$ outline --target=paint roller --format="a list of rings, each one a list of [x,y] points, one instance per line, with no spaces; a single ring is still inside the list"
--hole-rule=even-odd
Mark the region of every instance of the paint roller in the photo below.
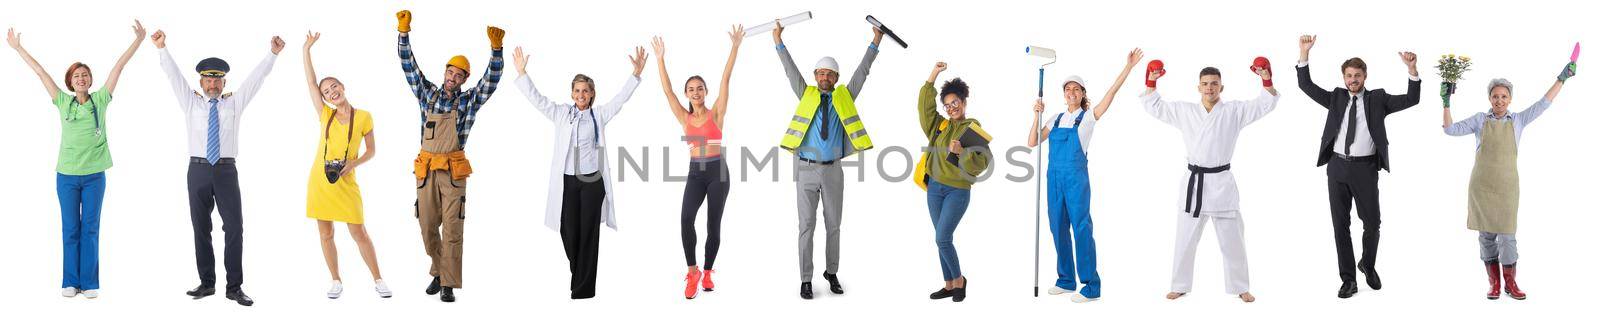
[[[778,19],[785,26],[790,26],[802,22],[812,20],[812,14],[809,10],[801,13]],[[746,33],[745,36],[746,38],[772,31],[775,27],[774,22],[768,22],[745,29]]]
[[[1056,52],[1052,49],[1035,46],[1027,46],[1025,52],[1029,63],[1038,66],[1038,97],[1042,100],[1045,67],[1056,62]],[[1039,284],[1040,242],[1041,205],[1042,199],[1039,194],[1043,179],[1041,175],[1035,175],[1036,184],[1035,195],[1036,194],[1034,256],[1035,262],[1033,284],[1033,292],[1035,298],[1039,296]],[[1036,151],[1035,167],[1043,167],[1042,160],[1043,151]]]
[[[871,15],[867,15],[865,18],[867,22],[888,36],[903,48],[908,48],[908,44],[899,37],[882,23],[876,19]]]

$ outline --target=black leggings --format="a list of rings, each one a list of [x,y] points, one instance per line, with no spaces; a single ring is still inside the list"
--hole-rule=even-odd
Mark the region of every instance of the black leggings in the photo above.
[[[682,243],[687,265],[696,266],[695,249],[697,234],[694,227],[697,213],[703,201],[709,201],[705,250],[705,262],[704,269],[711,270],[720,244],[721,220],[729,189],[729,179],[727,169],[720,157],[712,159],[696,159],[691,162],[682,203],[681,222]]]

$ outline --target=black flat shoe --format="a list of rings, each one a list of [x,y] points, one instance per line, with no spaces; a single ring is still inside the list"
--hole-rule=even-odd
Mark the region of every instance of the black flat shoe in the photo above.
[[[844,290],[839,282],[839,280],[836,274],[828,273],[824,272],[823,277],[829,282],[829,290],[834,294],[845,294]]]
[[[935,300],[947,298],[952,297],[954,294],[953,290],[949,289],[945,289],[941,288],[929,295],[930,299]]]
[[[202,285],[197,287],[186,292],[186,295],[190,296],[196,300],[204,298],[215,294],[215,288]]]
[[[1340,298],[1349,298],[1356,294],[1358,290],[1356,283],[1352,281],[1348,281],[1342,283],[1337,295]]]
[[[253,299],[248,296],[241,290],[236,290],[234,291],[230,291],[225,294],[225,297],[229,300],[236,301],[239,305],[244,306],[253,306],[254,302]]]
[[[448,303],[452,303],[456,301],[456,298],[453,292],[453,288],[447,287],[442,287],[440,294],[440,301]]]
[[[802,282],[800,289],[800,298],[808,300],[813,299],[812,283],[808,282]]]
[[[426,295],[433,295],[438,294],[441,290],[440,277],[434,276],[431,282],[427,287],[425,291]]]
[[[952,300],[955,302],[963,302],[967,295],[967,287],[969,286],[969,282],[967,278],[961,277],[962,286],[952,289]]]
[[[1381,281],[1379,276],[1374,269],[1362,267],[1358,269],[1365,276],[1365,280],[1368,286],[1373,290],[1380,290],[1382,286]]]

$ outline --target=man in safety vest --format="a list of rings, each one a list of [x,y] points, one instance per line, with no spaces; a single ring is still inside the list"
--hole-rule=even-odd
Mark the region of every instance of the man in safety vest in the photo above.
[[[857,113],[853,102],[860,90],[878,53],[878,46],[884,34],[881,30],[873,27],[874,37],[864,56],[847,85],[838,85],[839,65],[832,57],[825,57],[818,61],[814,70],[815,86],[807,85],[782,40],[782,22],[776,22],[772,33],[777,52],[791,86],[800,101],[792,120],[788,124],[780,146],[796,154],[795,174],[797,187],[799,222],[799,260],[801,272],[800,296],[804,299],[812,299],[813,239],[819,201],[825,218],[826,240],[826,267],[823,276],[829,283],[832,294],[845,293],[837,277],[839,263],[840,221],[842,216],[843,176],[838,160],[848,155],[872,148],[872,143]]]

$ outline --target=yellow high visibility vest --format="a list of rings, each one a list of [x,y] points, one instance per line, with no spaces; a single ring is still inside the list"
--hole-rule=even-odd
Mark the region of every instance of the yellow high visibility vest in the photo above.
[[[844,155],[848,155],[873,148],[873,144],[864,127],[853,103],[853,99],[845,86],[839,85],[832,91],[832,103],[834,110],[838,115],[852,147],[845,149]],[[821,101],[821,91],[815,86],[808,86],[799,103],[780,145],[784,149],[794,152],[799,148],[807,132]]]

